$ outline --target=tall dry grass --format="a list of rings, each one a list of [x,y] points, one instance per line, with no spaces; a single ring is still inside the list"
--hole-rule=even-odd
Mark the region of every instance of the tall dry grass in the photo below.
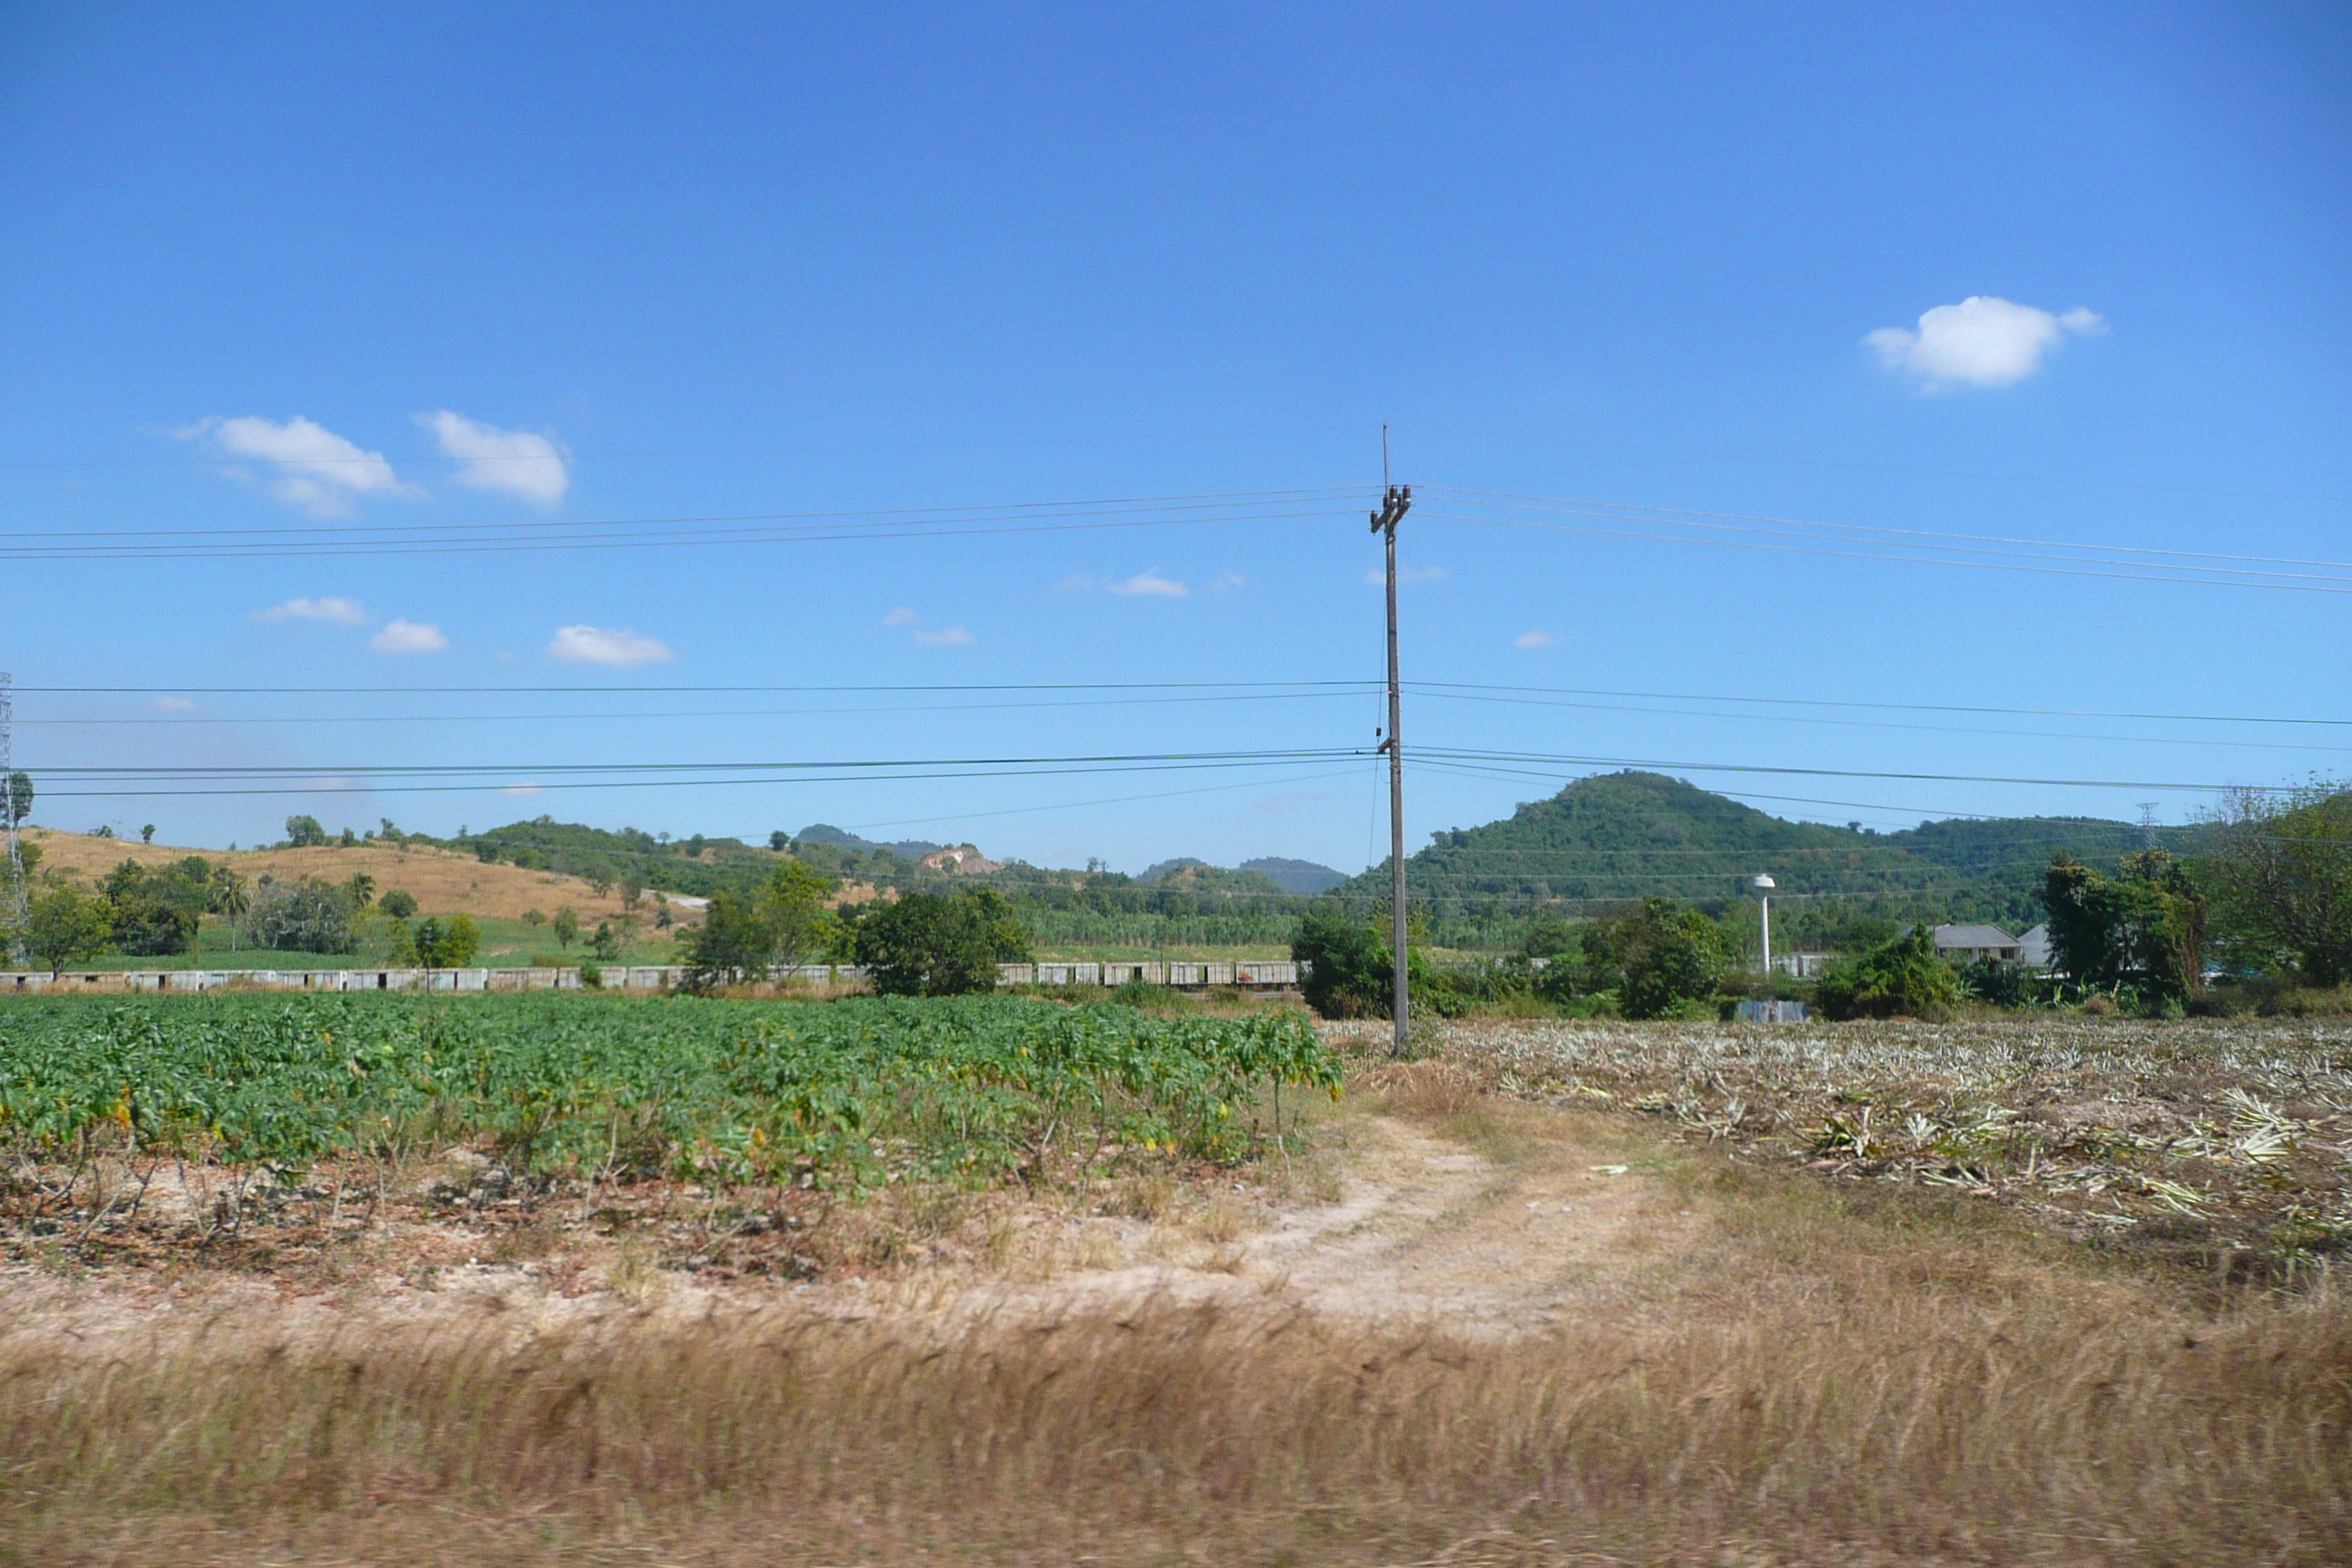
[[[45,1562],[249,1561],[267,1554],[342,1561],[904,1561],[969,1552],[993,1562],[1550,1562],[1589,1551],[1654,1562],[2340,1563],[2352,1559],[2352,1322],[2335,1306],[2262,1307],[2208,1321],[2145,1311],[2127,1294],[1993,1305],[1894,1286],[1718,1321],[1496,1341],[1337,1321],[1296,1310],[1141,1304],[1048,1321],[779,1322],[776,1314],[683,1324],[628,1314],[537,1335],[494,1313],[439,1331],[347,1328],[306,1342],[267,1336],[229,1319],[160,1326],[102,1346],[21,1331],[0,1348],[6,1461],[0,1557]]]

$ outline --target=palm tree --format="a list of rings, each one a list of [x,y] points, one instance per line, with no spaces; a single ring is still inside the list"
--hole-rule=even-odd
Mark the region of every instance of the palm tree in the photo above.
[[[250,900],[244,878],[227,865],[215,868],[207,888],[207,910],[229,920],[232,936],[232,950],[236,952],[238,923],[249,910]]]

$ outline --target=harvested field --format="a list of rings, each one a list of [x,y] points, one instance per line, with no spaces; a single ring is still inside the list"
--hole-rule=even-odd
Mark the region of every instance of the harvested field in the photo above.
[[[1722,1142],[1743,1158],[1779,1161],[1848,1180],[1915,1184],[2011,1205],[2078,1242],[2191,1262],[2231,1277],[2309,1285],[2352,1260],[2352,1026],[2278,1020],[2159,1024],[2074,1018],[1937,1026],[1902,1023],[1801,1028],[1764,1026],[1493,1024],[1450,1026],[1442,1049],[1492,1090],[1516,1099],[1620,1108],[1664,1121],[1685,1136]]]
[[[2324,1268],[2269,1289],[2076,1245],[2024,1206],[1913,1179],[1858,1181],[1755,1125],[1733,1138],[1647,1110],[1631,1077],[1599,1099],[1601,1056],[1698,1067],[1734,1051],[1684,1026],[1611,1027],[1601,1043],[1447,1028],[1429,1060],[1353,1062],[1344,1100],[1306,1099],[1300,1137],[1149,1166],[1034,1165],[981,1184],[884,1182],[827,1202],[650,1172],[590,1190],[576,1176],[522,1171],[489,1136],[314,1165],[278,1210],[253,1209],[246,1246],[190,1246],[159,1231],[107,1254],[51,1235],[0,1274],[1,1559],[67,1563],[833,1563],[853,1562],[1338,1563],[2328,1563],[2352,1557],[2352,1317]],[[2210,1099],[2279,1091],[2262,1050],[2214,1056]],[[2166,1060],[2113,1025],[2108,1075]],[[1581,1053],[1566,1077],[1507,1073],[1565,1048]],[[1897,1026],[1851,1032],[1899,1060]],[[1916,1047],[1955,1072],[1959,1040]]]

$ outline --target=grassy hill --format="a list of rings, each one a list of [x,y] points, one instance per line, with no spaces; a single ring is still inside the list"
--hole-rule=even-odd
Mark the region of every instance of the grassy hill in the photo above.
[[[1793,936],[1813,921],[1864,912],[1884,919],[1942,918],[2022,921],[2032,917],[2042,870],[2055,849],[2105,866],[2147,841],[2137,826],[2094,818],[1954,819],[1892,834],[1789,821],[1654,772],[1628,771],[1579,780],[1546,800],[1522,805],[1512,816],[1475,828],[1446,830],[1407,861],[1408,889],[1442,921],[1503,921],[1544,905],[1574,913],[1651,894],[1666,894],[1715,909],[1748,895],[1749,879],[1769,873]],[[1342,885],[1342,896],[1370,900],[1386,897],[1390,872],[1385,863]],[[2163,829],[2158,839],[2177,850],[2194,847],[2197,829]]]

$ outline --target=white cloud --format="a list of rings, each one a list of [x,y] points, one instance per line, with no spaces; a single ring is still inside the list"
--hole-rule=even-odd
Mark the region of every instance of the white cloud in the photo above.
[[[528,783],[506,787],[501,790],[501,795],[511,797],[524,797],[535,795],[542,793],[542,785]]]
[[[1210,584],[1210,592],[1220,593],[1243,589],[1253,585],[1252,580],[1236,572],[1225,571]]]
[[[2089,336],[2105,331],[2105,322],[2097,313],[2079,306],[2060,315],[1992,296],[1972,296],[1956,304],[1936,306],[1921,315],[1916,331],[1889,327],[1869,332],[1864,341],[1886,368],[1915,376],[1930,389],[1956,384],[1989,388],[2007,385],[2034,374],[2041,367],[2044,356],[2068,335]]]
[[[1126,596],[1156,596],[1177,597],[1189,596],[1190,590],[1183,582],[1164,577],[1156,566],[1124,579],[1110,579],[1077,574],[1066,578],[1056,585],[1060,590],[1100,591]]]
[[[194,700],[182,697],[167,695],[156,698],[152,705],[157,710],[163,711],[193,711],[200,706]]]
[[[1444,580],[1448,574],[1443,566],[1432,565],[1424,567],[1406,567],[1399,569],[1398,579],[1400,585]],[[1385,568],[1372,568],[1364,573],[1364,582],[1374,586],[1385,586]]]
[[[368,451],[301,416],[280,424],[260,416],[205,419],[174,433],[189,440],[207,437],[226,455],[268,463],[277,473],[268,490],[274,498],[322,519],[350,515],[352,497],[371,494],[419,495],[421,490],[400,480],[382,453]]]
[[[371,647],[379,653],[404,655],[439,652],[449,647],[448,640],[437,626],[426,623],[414,623],[402,619],[395,619],[387,623],[371,640]]]
[[[936,631],[918,631],[913,634],[915,642],[927,646],[939,647],[958,647],[969,645],[974,640],[972,635],[963,626],[958,626]]]
[[[1551,634],[1539,628],[1528,630],[1513,639],[1513,646],[1523,650],[1530,650],[1551,646],[1556,640]]]
[[[253,614],[252,619],[260,622],[279,622],[289,620],[316,620],[348,626],[368,625],[369,618],[362,605],[356,600],[331,595],[315,599],[297,597]]]
[[[454,479],[470,488],[501,492],[546,507],[560,501],[569,489],[568,453],[551,437],[530,432],[502,430],[443,410],[414,416],[418,424],[434,432],[443,455],[465,461]]]
[[[900,606],[892,609],[883,618],[881,624],[887,627],[894,627],[916,625],[920,618],[917,612],[908,607]]]
[[[639,635],[631,630],[616,630],[577,625],[559,628],[547,650],[550,656],[562,662],[627,667],[669,660],[674,657],[671,650],[658,639]]]

